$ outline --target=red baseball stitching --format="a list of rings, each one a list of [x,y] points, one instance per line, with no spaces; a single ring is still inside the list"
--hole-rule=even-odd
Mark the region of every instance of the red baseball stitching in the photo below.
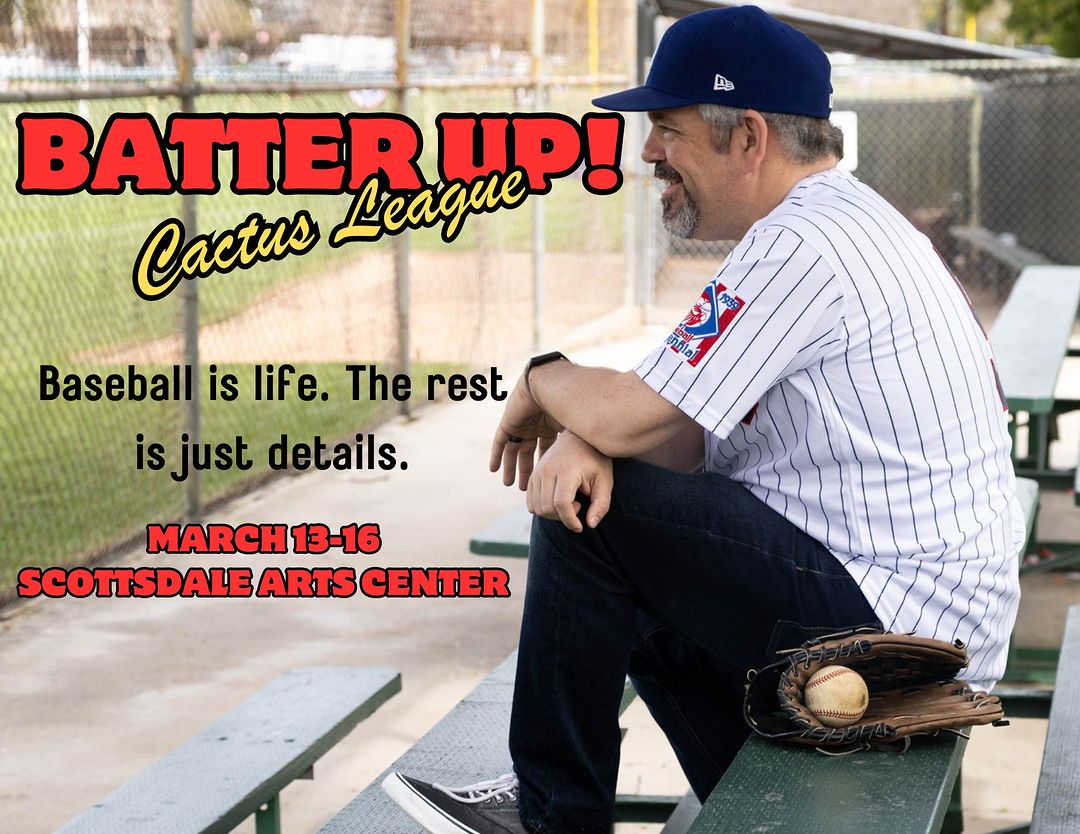
[[[819,678],[807,684],[803,691],[811,689],[822,683],[832,679],[837,676],[847,673],[857,674],[848,668],[840,666],[836,666],[826,672]]]
[[[863,713],[851,712],[847,712],[831,709],[827,709],[825,710],[818,710],[812,713],[817,717],[822,717],[855,718],[861,717]]]

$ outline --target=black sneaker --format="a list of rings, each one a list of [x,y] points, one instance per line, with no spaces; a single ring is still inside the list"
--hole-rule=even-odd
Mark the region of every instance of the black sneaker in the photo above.
[[[416,821],[433,834],[528,834],[519,817],[518,804],[518,780],[512,772],[495,779],[459,788],[451,788],[419,781],[398,773],[392,773],[382,782],[382,787],[393,800]]]

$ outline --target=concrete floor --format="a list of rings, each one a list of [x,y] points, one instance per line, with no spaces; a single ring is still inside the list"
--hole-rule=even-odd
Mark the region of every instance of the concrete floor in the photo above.
[[[394,476],[332,472],[284,478],[219,510],[209,521],[293,523],[318,520],[334,525],[371,520],[382,524],[385,547],[376,562],[421,565],[501,564],[511,572],[511,599],[376,600],[362,597],[344,600],[45,600],[7,609],[0,618],[0,830],[14,834],[48,832],[97,801],[288,668],[316,665],[380,665],[402,670],[404,690],[316,764],[316,780],[295,783],[283,793],[283,821],[288,832],[314,832],[467,693],[516,644],[526,566],[523,561],[471,557],[466,550],[470,535],[517,505],[521,498],[485,470],[490,436],[500,410],[498,403],[433,405],[409,423],[394,422],[375,431],[379,441],[392,441],[411,466]],[[977,729],[964,762],[964,795],[969,831],[984,832],[1030,817],[1046,722],[1022,720],[1005,729]],[[686,784],[664,740],[639,702],[628,713],[620,790],[680,794]],[[1026,644],[1050,645],[1060,638],[1065,607],[1080,601],[1078,576],[1058,573],[1025,581],[1018,637]],[[1080,513],[1069,496],[1051,495],[1044,500],[1040,531],[1045,538],[1080,538]],[[582,361],[627,368],[661,337],[655,329],[638,339],[577,355]],[[311,557],[237,557],[237,563],[303,563]],[[349,557],[318,557],[317,564],[349,563]],[[168,563],[180,567],[200,560],[169,557]],[[1054,451],[1075,461],[1076,445]],[[151,563],[146,554],[132,553],[127,562]],[[620,834],[658,828],[620,825]],[[1080,426],[1068,426],[1065,437],[1080,438]]]

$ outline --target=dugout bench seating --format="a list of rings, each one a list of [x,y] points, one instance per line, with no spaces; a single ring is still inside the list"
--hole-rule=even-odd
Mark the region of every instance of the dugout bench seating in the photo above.
[[[61,828],[57,834],[225,834],[254,813],[257,834],[278,834],[281,826],[278,793],[295,779],[312,779],[314,763],[358,724],[401,689],[400,675],[393,669],[320,667],[296,669],[282,674],[216,722]]]
[[[1002,284],[1013,279],[1028,266],[1052,264],[1052,262],[1041,253],[1025,248],[1007,236],[1000,235],[980,226],[953,226],[948,230],[957,248],[972,262],[972,266],[984,275],[989,270],[994,289],[998,289]]]
[[[318,834],[420,834],[424,830],[393,802],[380,786],[390,772],[398,771],[424,780],[453,785],[464,785],[495,777],[513,769],[507,743],[516,658],[515,652],[498,667],[412,747],[322,828]],[[617,820],[622,821],[661,822],[668,818],[680,803],[696,811],[696,800],[678,797],[620,796],[617,802]],[[628,680],[620,706],[620,715],[637,696]],[[674,830],[665,829],[666,834],[677,834]]]
[[[1049,709],[1034,717],[1050,717],[1032,819],[1029,823],[1000,830],[994,834],[1069,834],[1080,829],[1080,700],[1076,696],[1080,682],[1080,605],[1069,608],[1056,675],[1063,695],[1053,699]]]
[[[1075,472],[1051,470],[1048,460],[1052,423],[1059,414],[1080,408],[1080,401],[1055,399],[1055,391],[1063,361],[1068,355],[1076,355],[1069,347],[1080,299],[1080,267],[1058,266],[1031,266],[1022,271],[989,334],[1004,394],[1013,417],[1010,427],[1014,445],[1014,464],[1018,475],[1034,478],[1044,486],[1070,487],[1073,483]],[[1021,424],[1028,427],[1028,454],[1022,458],[1017,455],[1016,430]],[[1018,422],[1021,415],[1026,416],[1026,423]]]
[[[1049,463],[1049,444],[1056,435],[1057,416],[1080,408],[1080,400],[1057,398],[1055,392],[1062,365],[1067,356],[1080,356],[1080,349],[1069,348],[1080,300],[1080,267],[1038,265],[1024,267],[989,333],[1003,390],[1011,412],[1010,432],[1017,475],[1037,480],[1043,487],[1076,488],[1076,502],[1080,504],[1080,466],[1072,470],[1053,470]],[[1053,684],[1058,657],[1057,649],[1011,647],[1008,678]],[[1040,541],[1037,547],[1030,545],[1024,550],[1033,561],[1025,561],[1020,568],[1021,575],[1074,566],[1080,561],[1080,542]],[[1016,443],[1018,426],[1027,425],[1027,455],[1020,457]]]
[[[811,749],[773,743],[754,736],[749,739],[703,808],[694,796],[617,796],[616,822],[665,822],[662,834],[710,834],[757,831],[798,832],[817,830],[840,833],[875,831],[910,832],[962,831],[959,807],[950,805],[966,740],[965,736],[947,735],[917,740],[905,754],[875,753],[830,757]],[[422,834],[423,829],[398,807],[381,788],[382,780],[393,770],[445,784],[469,784],[507,772],[513,767],[506,744],[516,655],[511,655],[428,733],[324,826],[318,834]],[[628,683],[621,710],[636,696]],[[953,826],[941,828],[948,814]]]

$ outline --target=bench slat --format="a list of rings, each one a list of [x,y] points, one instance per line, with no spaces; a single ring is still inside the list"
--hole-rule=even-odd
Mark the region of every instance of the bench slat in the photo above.
[[[1051,705],[1049,723],[1031,827],[1032,834],[1064,834],[1080,830],[1080,764],[1077,759],[1080,748],[1080,698],[1076,697],[1080,689],[1080,605],[1069,609],[1057,674],[1056,694]]]
[[[390,669],[316,667],[286,672],[199,734],[60,829],[61,834],[181,834],[230,831],[284,787],[310,769],[317,759],[400,689],[400,674]]]
[[[702,806],[694,793],[690,790],[682,799],[671,816],[665,824],[659,834],[687,834],[690,826],[700,812]]]
[[[522,506],[521,508],[501,517],[475,536],[470,541],[470,552],[479,555],[492,555],[524,558],[528,556],[529,544],[533,516]]]
[[[1053,687],[1036,684],[1018,684],[1006,683],[995,686],[992,693],[1000,698],[1005,709],[1006,716],[1010,719],[1017,718],[1034,718],[1045,719],[1049,718],[1049,712],[1054,692]]]
[[[454,786],[471,784],[510,772],[512,765],[507,742],[517,656],[516,651],[486,678],[432,729],[322,828],[318,834],[419,834],[424,830],[393,802],[381,787],[382,780],[391,772],[399,771],[423,780]],[[620,712],[633,701],[631,684],[626,681]]]
[[[990,338],[1003,389],[1012,410],[1044,414],[1051,412],[1054,400],[1053,393],[1080,302],[1080,267],[1050,266],[1032,266],[1023,270],[993,326]]]
[[[953,237],[963,241],[979,251],[985,252],[997,260],[1007,265],[1018,272],[1031,265],[1048,264],[1052,262],[1040,253],[1015,244],[1006,243],[997,235],[984,227],[974,226],[954,226],[949,229]]]
[[[863,752],[841,757],[828,757],[813,749],[770,742],[754,735],[748,740],[690,828],[689,834],[741,831],[901,832],[911,834],[938,831],[946,812],[967,740],[950,734],[932,738],[916,738],[907,753]]]

